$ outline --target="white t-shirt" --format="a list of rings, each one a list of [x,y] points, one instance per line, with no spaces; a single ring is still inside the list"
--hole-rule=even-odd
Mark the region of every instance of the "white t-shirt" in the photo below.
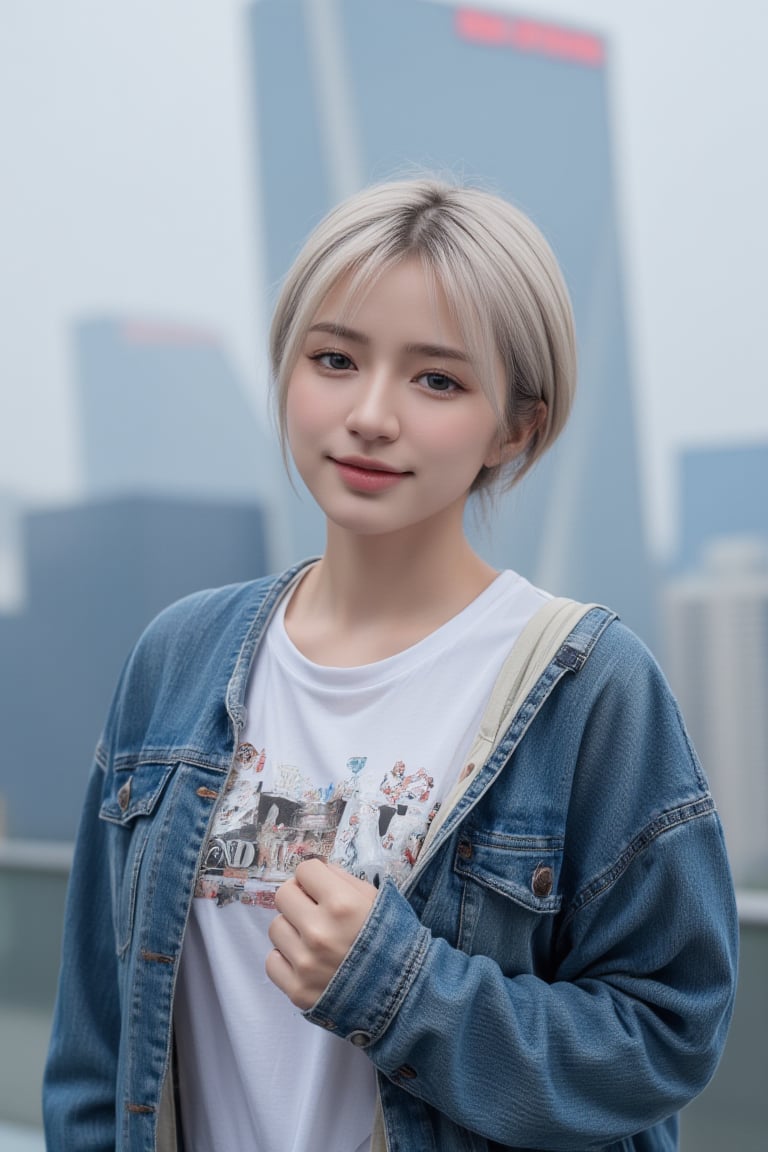
[[[307,1022],[264,973],[276,889],[302,859],[318,854],[375,883],[388,874],[401,883],[411,870],[435,810],[462,770],[498,672],[523,627],[548,597],[512,571],[505,571],[464,610],[422,641],[388,659],[353,668],[324,667],[307,660],[291,642],[284,627],[285,601],[272,619],[251,671],[246,702],[248,717],[227,790],[219,801],[204,855],[183,947],[174,1012],[185,1146],[191,1152],[288,1152],[362,1152],[369,1147],[376,1092],[374,1067],[363,1051]]]

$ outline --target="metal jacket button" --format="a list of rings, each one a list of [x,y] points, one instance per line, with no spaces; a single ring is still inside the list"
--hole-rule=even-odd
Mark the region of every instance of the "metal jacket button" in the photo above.
[[[403,1065],[397,1069],[395,1075],[407,1079],[411,1079],[417,1077],[417,1072],[411,1065]]]
[[[469,860],[472,856],[472,846],[470,842],[466,840],[460,840],[457,851],[460,858],[464,860]]]
[[[371,1035],[365,1031],[357,1030],[349,1034],[348,1039],[351,1044],[359,1047],[363,1047],[369,1044],[371,1040]]]
[[[132,776],[121,786],[117,793],[117,801],[121,812],[125,813],[130,803],[131,787]]]
[[[553,886],[553,871],[551,867],[539,865],[534,871],[532,881],[532,889],[535,896],[540,897],[545,897],[551,894]]]

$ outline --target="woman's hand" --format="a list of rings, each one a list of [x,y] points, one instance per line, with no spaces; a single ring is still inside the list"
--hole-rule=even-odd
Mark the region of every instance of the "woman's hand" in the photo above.
[[[306,1011],[319,999],[344,959],[365,921],[376,898],[377,888],[318,858],[299,863],[294,876],[280,886],[274,901],[279,913],[270,924],[269,936],[274,948],[266,960],[266,974],[300,1010]]]

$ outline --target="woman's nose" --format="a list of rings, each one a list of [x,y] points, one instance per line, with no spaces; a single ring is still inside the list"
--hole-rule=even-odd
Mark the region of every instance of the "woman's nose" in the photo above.
[[[347,430],[366,440],[372,441],[377,439],[394,440],[399,434],[399,421],[397,413],[393,385],[385,378],[379,376],[365,381],[361,380],[345,423]]]

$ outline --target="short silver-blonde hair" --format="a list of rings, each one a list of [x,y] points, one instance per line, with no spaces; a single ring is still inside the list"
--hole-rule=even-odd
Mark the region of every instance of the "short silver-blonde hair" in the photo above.
[[[576,379],[576,349],[571,301],[556,259],[546,240],[527,216],[500,197],[476,188],[454,186],[441,180],[420,178],[373,185],[339,204],[312,232],[283,282],[270,330],[270,354],[280,434],[285,451],[287,388],[309,328],[324,299],[343,277],[349,276],[348,301],[358,298],[378,277],[406,257],[420,256],[429,277],[441,286],[485,390],[498,412],[500,437],[519,435],[528,425],[534,429],[523,456],[494,468],[482,468],[472,490],[512,486],[550,446],[564,427],[572,405]],[[506,377],[506,405],[499,412],[494,385],[500,359]]]

